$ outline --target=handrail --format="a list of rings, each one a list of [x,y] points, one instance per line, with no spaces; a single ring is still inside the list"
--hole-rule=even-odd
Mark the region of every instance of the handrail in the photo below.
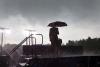
[[[22,41],[15,47],[9,52],[9,55],[13,54],[25,41],[33,35],[32,33],[31,35],[28,36],[30,37],[27,37]]]
[[[42,45],[43,43],[43,35],[41,34],[35,34],[37,35],[41,35],[42,39]]]
[[[33,39],[35,39],[35,45],[36,43],[36,37],[29,37],[32,38],[28,41],[30,42],[31,41],[31,45],[34,45],[33,44]],[[30,45],[30,43],[28,44],[25,45]],[[27,42],[27,41],[26,40],[26,42]]]
[[[32,35],[30,35],[23,40],[15,47],[7,54],[12,55],[22,44],[26,41],[27,41],[28,38],[35,38],[31,36],[35,34],[30,34]],[[43,35],[41,34],[36,34],[37,35],[41,35],[42,39],[42,45],[43,43]],[[36,37],[35,39],[35,46],[36,44]],[[32,43],[32,45],[33,45],[33,44]]]

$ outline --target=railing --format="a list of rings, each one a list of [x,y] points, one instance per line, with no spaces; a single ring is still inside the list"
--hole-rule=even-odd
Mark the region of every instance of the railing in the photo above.
[[[7,54],[12,55],[22,44],[26,42],[26,46],[28,43],[29,45],[33,45],[33,39],[35,39],[35,46],[36,44],[36,38],[32,36],[34,35],[32,34],[30,35],[23,40],[15,47]],[[42,38],[42,45],[43,43],[43,35],[41,34],[37,34],[35,35],[40,35]],[[29,38],[29,42],[28,40]]]
[[[27,37],[22,41],[14,48],[9,52],[9,56],[10,55],[16,51],[25,41],[33,35],[32,33],[29,37]]]
[[[36,38],[35,37],[30,37],[26,40],[26,45],[33,45],[33,44],[36,44]],[[33,40],[33,39],[35,39]],[[35,41],[34,41],[35,40]],[[35,43],[34,43],[35,42]]]
[[[37,34],[35,35],[40,35],[42,38],[42,45],[43,43],[43,35],[41,34]]]

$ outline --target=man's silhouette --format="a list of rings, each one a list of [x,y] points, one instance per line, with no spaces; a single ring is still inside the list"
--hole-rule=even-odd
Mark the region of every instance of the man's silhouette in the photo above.
[[[52,27],[51,29],[50,27],[49,35],[51,43],[52,46],[56,46],[58,43],[58,35],[59,33],[58,28],[54,27]]]

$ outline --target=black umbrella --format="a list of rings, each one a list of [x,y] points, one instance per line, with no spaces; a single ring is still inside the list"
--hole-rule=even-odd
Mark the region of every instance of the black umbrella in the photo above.
[[[47,26],[54,27],[61,27],[66,26],[68,25],[64,22],[60,21],[54,21],[56,22],[49,23],[49,25]]]

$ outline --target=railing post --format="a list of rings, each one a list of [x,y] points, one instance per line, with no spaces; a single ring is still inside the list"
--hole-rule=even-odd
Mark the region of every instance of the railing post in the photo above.
[[[43,35],[41,34],[37,34],[35,35],[40,35],[42,38],[42,45],[43,43]]]

